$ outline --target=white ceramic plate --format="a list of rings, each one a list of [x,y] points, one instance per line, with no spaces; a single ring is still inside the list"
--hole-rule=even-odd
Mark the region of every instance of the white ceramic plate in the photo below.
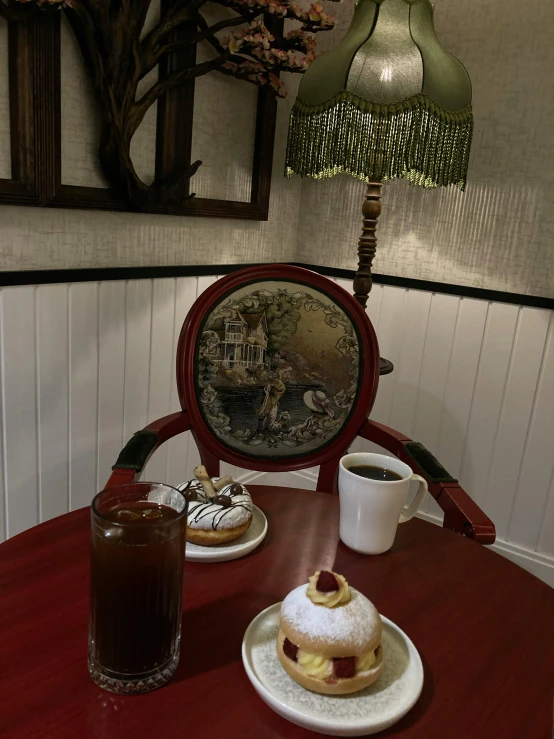
[[[245,633],[242,646],[242,659],[247,674],[258,695],[277,713],[293,723],[306,729],[333,736],[351,737],[372,734],[385,729],[400,720],[415,704],[420,696],[423,684],[423,666],[415,646],[402,630],[387,618],[383,617],[383,645],[385,665],[382,674],[374,684],[357,693],[343,696],[330,696],[317,694],[303,688],[291,679],[280,664],[276,649],[276,639],[279,628],[280,602],[261,612],[251,623]]]
[[[204,562],[221,562],[228,561],[242,557],[254,550],[262,542],[266,535],[268,526],[266,518],[264,514],[257,506],[253,505],[253,513],[252,522],[248,530],[239,538],[229,543],[212,546],[201,546],[187,542],[185,558],[187,561]]]

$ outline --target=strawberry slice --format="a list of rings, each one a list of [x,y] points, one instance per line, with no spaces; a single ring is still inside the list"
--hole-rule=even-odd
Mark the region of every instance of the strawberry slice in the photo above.
[[[350,678],[354,677],[355,673],[355,657],[347,657],[343,658],[333,658],[334,668],[334,673],[335,677],[343,679],[346,678]]]
[[[298,647],[291,642],[288,638],[285,638],[283,645],[283,651],[286,656],[293,661],[297,662]]]

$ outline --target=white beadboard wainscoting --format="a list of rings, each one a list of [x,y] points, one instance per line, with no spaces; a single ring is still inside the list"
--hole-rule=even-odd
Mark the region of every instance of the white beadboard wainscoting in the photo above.
[[[42,521],[86,505],[107,480],[113,463],[128,438],[150,421],[179,409],[174,372],[175,349],[182,322],[197,296],[216,280],[216,276],[5,287],[0,290],[0,392],[1,410],[0,539],[8,538]],[[372,418],[402,431],[428,446],[495,522],[498,534],[496,549],[554,585],[554,324],[550,310],[375,284],[367,309],[380,341],[381,354],[395,363],[395,373],[382,378]],[[176,484],[189,477],[199,455],[189,434],[174,439],[155,454],[144,477]],[[228,472],[259,483],[315,487],[315,472],[263,474],[227,467]],[[420,515],[429,520],[440,522],[440,508],[429,498]],[[339,279],[338,283],[351,291],[351,282]],[[359,439],[354,450],[370,447]]]

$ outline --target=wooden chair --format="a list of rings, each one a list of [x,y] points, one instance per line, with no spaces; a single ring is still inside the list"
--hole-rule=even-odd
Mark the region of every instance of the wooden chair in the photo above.
[[[220,460],[251,470],[268,471],[291,471],[320,465],[317,491],[335,492],[338,463],[357,436],[370,440],[397,456],[428,481],[429,490],[444,512],[444,526],[486,545],[495,542],[495,526],[426,448],[403,434],[368,419],[379,387],[379,350],[373,326],[362,308],[351,295],[333,282],[309,270],[283,265],[267,265],[237,271],[217,281],[197,299],[183,325],[177,351],[177,383],[182,410],[152,423],[134,435],[119,456],[107,486],[138,480],[150,456],[161,444],[180,433],[191,430],[204,463],[212,477],[219,474]]]

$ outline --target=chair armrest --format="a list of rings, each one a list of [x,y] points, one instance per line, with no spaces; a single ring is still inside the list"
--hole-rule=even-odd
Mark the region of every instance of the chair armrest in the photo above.
[[[121,452],[115,464],[112,468],[113,472],[106,484],[106,487],[133,482],[139,479],[143,470],[153,453],[167,440],[192,428],[186,410],[163,417],[153,422],[140,431],[135,433]]]
[[[388,427],[366,419],[359,433],[361,437],[371,441],[386,449],[407,464],[415,473],[420,475],[427,481],[429,490],[444,512],[444,527],[454,531],[483,544],[493,544],[496,537],[494,524],[440,463],[423,445],[413,441],[407,436]]]

